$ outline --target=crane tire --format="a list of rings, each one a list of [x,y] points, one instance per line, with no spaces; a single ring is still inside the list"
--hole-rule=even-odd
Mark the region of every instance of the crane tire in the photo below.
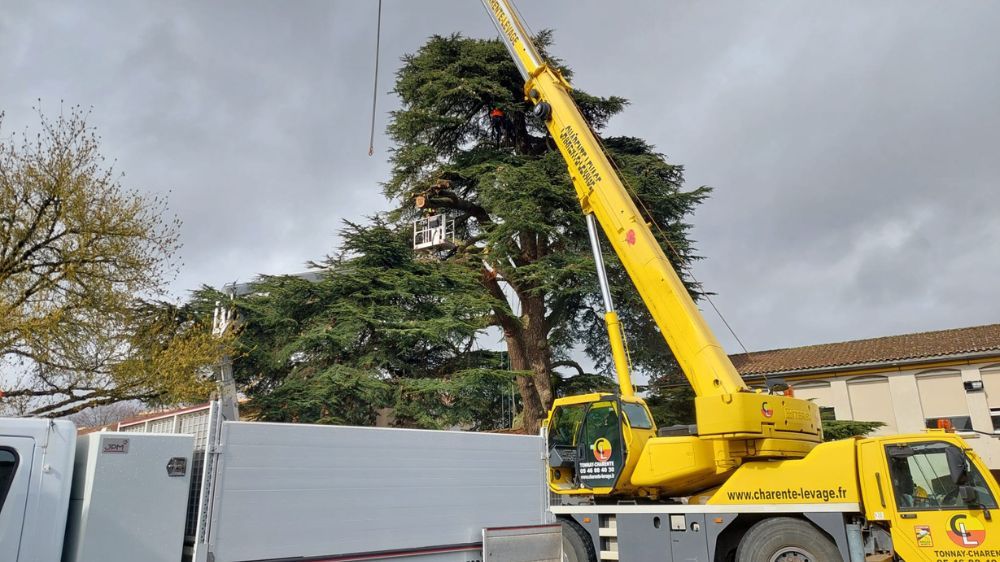
[[[844,562],[839,549],[822,533],[809,523],[803,520],[789,517],[775,517],[760,521],[752,526],[740,541],[736,551],[735,562]]]
[[[590,536],[579,524],[574,521],[566,519],[558,519],[562,527],[563,562],[597,562],[596,552]]]

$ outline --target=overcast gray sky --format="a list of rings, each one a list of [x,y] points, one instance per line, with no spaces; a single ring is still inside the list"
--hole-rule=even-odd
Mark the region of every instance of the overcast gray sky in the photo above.
[[[521,10],[532,29],[556,29],[555,53],[575,69],[577,86],[596,94],[618,94],[633,101],[626,113],[613,121],[609,132],[644,137],[686,169],[689,185],[712,185],[716,193],[693,217],[695,238],[704,257],[695,270],[750,350],[998,322],[1000,318],[1000,257],[997,180],[1000,176],[1000,33],[1000,2],[903,2],[521,1]],[[102,133],[105,155],[115,158],[127,184],[153,193],[171,190],[170,207],[183,219],[184,267],[173,287],[178,296],[198,285],[250,280],[257,273],[295,272],[334,249],[341,219],[357,220],[388,207],[377,184],[388,176],[384,113],[396,103],[386,92],[379,98],[377,153],[366,156],[375,34],[376,1],[46,2],[5,0],[0,7],[0,109],[6,111],[5,134],[38,123],[32,105],[54,113],[62,103],[94,107],[90,121]],[[478,0],[384,1],[381,91],[388,92],[399,58],[436,33],[494,37],[495,32]],[[729,351],[738,350],[713,313],[708,316]]]

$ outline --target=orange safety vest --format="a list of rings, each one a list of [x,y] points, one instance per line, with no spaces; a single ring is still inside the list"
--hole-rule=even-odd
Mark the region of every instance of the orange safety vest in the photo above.
[[[490,113],[490,117],[492,118],[499,117],[503,117],[504,114],[503,111],[498,108],[494,108]]]

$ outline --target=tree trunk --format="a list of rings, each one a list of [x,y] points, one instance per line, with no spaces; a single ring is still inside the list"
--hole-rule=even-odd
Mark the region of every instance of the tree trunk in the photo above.
[[[533,296],[522,299],[522,316],[524,328],[524,340],[527,352],[528,362],[533,373],[532,380],[540,401],[547,411],[551,406],[553,399],[551,380],[551,351],[548,344],[545,311],[544,298],[540,296]]]
[[[544,298],[522,298],[522,315],[520,319],[513,317],[508,307],[495,311],[499,326],[503,329],[512,371],[530,371],[530,377],[517,376],[517,384],[522,400],[523,413],[522,418],[524,428],[527,433],[534,434],[538,432],[552,402],[552,393],[549,377],[551,360],[544,325]],[[482,281],[487,290],[498,300],[507,304],[506,296],[500,286],[494,273],[484,269]]]
[[[525,431],[529,434],[537,434],[541,426],[541,421],[545,418],[548,406],[541,401],[532,377],[518,376],[516,380],[519,392],[522,399],[522,421]],[[505,331],[505,337],[507,344],[511,368],[520,371],[531,371],[531,364],[527,356],[523,339]]]
[[[512,330],[504,330],[512,368],[531,372],[530,377],[518,377],[518,385],[524,405],[524,428],[529,433],[537,433],[552,404],[553,396],[551,381],[551,351],[548,344],[545,326],[544,299],[540,297],[531,297],[522,299],[522,314],[520,320]]]

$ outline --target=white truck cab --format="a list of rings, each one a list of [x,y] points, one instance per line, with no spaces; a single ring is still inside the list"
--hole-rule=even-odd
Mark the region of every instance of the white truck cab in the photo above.
[[[0,559],[4,562],[76,562],[142,560],[161,562],[180,561],[182,547],[184,517],[189,485],[187,466],[192,455],[193,439],[190,435],[132,435],[111,432],[90,434],[78,439],[75,426],[69,421],[0,418]]]
[[[71,422],[36,419],[0,419],[0,560],[15,562],[33,562],[52,561],[61,559],[71,490],[77,431]]]

